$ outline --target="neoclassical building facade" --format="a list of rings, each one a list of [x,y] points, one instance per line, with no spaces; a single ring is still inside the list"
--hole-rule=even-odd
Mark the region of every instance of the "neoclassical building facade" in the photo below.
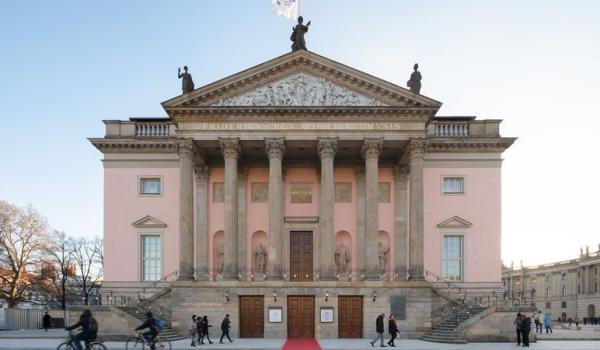
[[[164,102],[167,119],[106,120],[106,136],[89,140],[103,154],[104,186],[105,293],[121,294],[145,292],[147,284],[159,279],[169,280],[169,293],[162,297],[177,328],[195,312],[220,319],[224,313],[231,313],[236,337],[285,337],[312,336],[325,338],[370,336],[372,323],[378,312],[396,312],[402,331],[416,335],[429,329],[436,297],[430,280],[448,280],[467,289],[501,289],[500,239],[502,154],[515,140],[499,135],[500,120],[435,116],[442,103],[308,51],[300,50],[276,58]]]

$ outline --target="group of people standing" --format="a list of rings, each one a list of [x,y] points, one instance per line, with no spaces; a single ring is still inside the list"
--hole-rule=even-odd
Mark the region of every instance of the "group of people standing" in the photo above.
[[[534,321],[536,328],[536,334],[542,334],[544,329],[545,329],[546,334],[551,333],[552,333],[552,325],[553,321],[551,313],[544,314],[540,311],[537,311],[539,312],[532,317],[534,317]]]
[[[531,331],[531,326],[532,322],[531,318],[526,315],[519,312],[514,320],[513,325],[515,325],[517,338],[517,346],[520,346],[522,344],[523,347],[529,347],[529,335]],[[535,318],[535,314],[533,317]]]
[[[377,336],[370,343],[373,348],[378,339],[380,342],[380,347],[387,347],[383,344],[384,340],[384,335],[383,335],[385,331],[384,326],[384,320],[385,314],[383,313],[376,318],[376,330]],[[393,314],[390,314],[388,318],[388,331],[390,335],[390,338],[387,344],[392,347],[395,347],[394,340],[399,336],[399,332],[396,320]]]
[[[191,320],[189,324],[189,331],[191,338],[191,346],[194,347],[197,345],[202,345],[206,343],[204,341],[205,337],[209,344],[213,343],[209,335],[209,328],[213,326],[209,324],[208,317],[205,315],[201,317],[193,315]],[[221,324],[221,329],[222,333],[220,339],[220,343],[222,344],[225,337],[231,342],[234,342],[230,337],[229,333],[231,326],[230,315],[227,313]]]

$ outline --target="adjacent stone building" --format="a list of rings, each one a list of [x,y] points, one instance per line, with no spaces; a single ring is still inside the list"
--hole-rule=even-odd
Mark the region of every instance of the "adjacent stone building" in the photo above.
[[[551,312],[555,319],[559,317],[568,319],[578,317],[582,322],[584,317],[598,317],[600,309],[600,245],[597,252],[590,253],[588,248],[580,253],[579,258],[541,265],[515,268],[503,266],[503,284],[506,290],[505,298],[526,305],[535,305],[537,309],[545,313]]]
[[[231,313],[236,337],[296,337],[343,338],[371,336],[376,314],[395,312],[402,332],[414,336],[430,329],[437,296],[430,281],[450,281],[464,290],[502,290],[500,261],[501,155],[515,140],[499,135],[500,120],[435,116],[442,103],[311,52],[299,49],[162,103],[169,118],[155,119],[106,120],[106,136],[89,140],[103,154],[104,184],[105,296],[144,296],[159,284],[151,281],[169,281],[170,292],[155,300],[169,313],[175,327],[183,327],[192,314],[207,314],[213,321]]]

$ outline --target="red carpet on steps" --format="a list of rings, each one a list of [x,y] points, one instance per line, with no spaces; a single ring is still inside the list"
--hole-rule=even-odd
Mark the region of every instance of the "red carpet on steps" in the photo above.
[[[322,349],[316,339],[287,339],[282,348],[282,350],[322,350]]]

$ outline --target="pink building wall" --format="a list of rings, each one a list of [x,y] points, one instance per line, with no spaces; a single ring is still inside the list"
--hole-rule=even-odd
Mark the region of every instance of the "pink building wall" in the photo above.
[[[214,182],[224,182],[224,168],[210,167],[209,172],[208,193],[207,197],[208,203],[208,222],[209,248],[209,254],[208,258],[209,264],[209,269],[215,269],[215,253],[217,248],[223,241],[222,232],[224,229],[224,203],[222,202],[215,203],[213,200],[214,192]]]
[[[501,220],[501,168],[424,168],[424,175],[424,238],[425,250],[424,259],[425,269],[441,276],[441,250],[442,234],[447,232],[453,234],[464,234],[464,274],[466,282],[501,282],[501,276]],[[452,176],[455,175],[465,176],[465,195],[441,195],[442,176]],[[474,224],[470,228],[460,229],[448,229],[438,228],[437,225],[454,216],[458,216]]]
[[[104,279],[108,281],[140,281],[140,258],[141,250],[140,233],[147,232],[152,233],[156,232],[135,227],[131,224],[148,215],[154,217],[168,225],[161,229],[163,245],[163,276],[178,269],[179,201],[179,168],[116,168],[106,167],[104,171]],[[159,196],[139,196],[139,177],[144,175],[151,176],[161,176],[163,180],[163,194]]]
[[[356,219],[357,207],[356,209],[357,200],[355,169],[353,168],[334,168],[334,182],[346,182],[351,183],[352,191],[352,202],[348,203],[335,203],[334,210],[334,235],[335,242],[334,249],[337,249],[339,245],[343,242],[345,246],[351,253],[351,260],[350,265],[353,269],[357,269],[356,262],[357,262],[356,255],[357,248],[356,243]],[[349,240],[344,231],[350,236]]]
[[[380,240],[382,240],[382,230],[387,236],[387,243],[384,242],[384,246],[387,244],[387,248],[389,248],[389,253],[388,255],[389,259],[387,263],[386,269],[393,267],[395,262],[395,248],[393,243],[395,238],[394,232],[395,230],[395,192],[393,168],[383,168],[379,167],[379,183],[389,183],[389,198],[390,198],[389,202],[379,202],[379,224]]]
[[[245,268],[255,268],[254,260],[255,261],[254,253],[260,243],[262,243],[265,249],[268,249],[268,233],[269,219],[268,215],[269,211],[269,202],[252,202],[251,183],[256,182],[269,183],[269,168],[249,168],[246,190],[246,209],[247,207],[246,228],[247,236],[246,245],[248,253],[246,259]]]

